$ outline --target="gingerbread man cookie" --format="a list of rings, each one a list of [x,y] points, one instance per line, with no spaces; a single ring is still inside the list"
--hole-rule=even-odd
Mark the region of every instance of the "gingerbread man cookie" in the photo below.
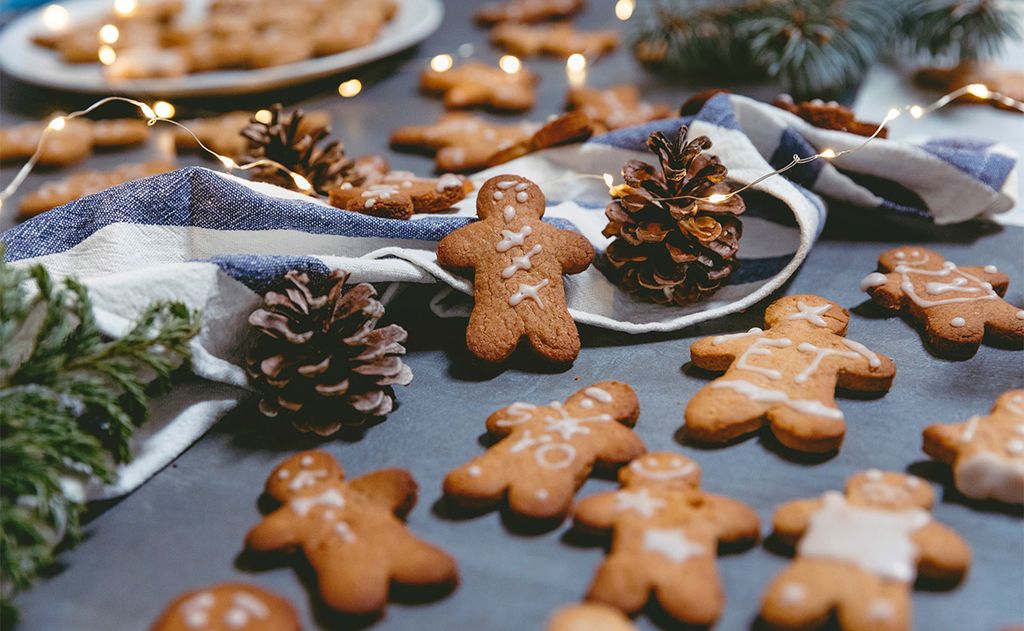
[[[954,482],[957,489],[966,496],[975,499],[992,499],[1011,504],[1024,504],[1024,390],[1011,390],[1000,396],[989,415],[972,417],[963,423],[930,425],[923,432],[923,449],[930,456],[953,467]]]
[[[491,362],[502,362],[512,354],[521,338],[526,337],[535,352],[553,363],[571,363],[577,356],[581,347],[578,331],[567,307],[562,275],[580,273],[589,266],[594,256],[593,246],[582,234],[557,228],[541,220],[545,211],[544,195],[538,186],[524,177],[500,174],[484,183],[477,196],[477,213],[480,219],[448,234],[438,243],[437,258],[440,265],[453,270],[474,272],[474,303],[466,334],[467,346],[476,357]]]
[[[489,434],[500,439],[486,453],[447,474],[443,486],[446,496],[461,505],[473,507],[490,506],[506,498],[512,512],[521,516],[542,519],[563,518],[570,509],[574,494],[596,464],[615,466],[626,463],[645,452],[643,442],[631,430],[639,415],[639,402],[631,387],[621,382],[604,381],[578,391],[562,403],[556,401],[544,406],[518,402],[491,414],[486,423]]]
[[[602,493],[588,497],[579,502],[574,512],[575,527],[587,531],[613,535],[609,555],[599,569],[587,595],[588,600],[601,602],[631,613],[641,610],[652,595],[670,616],[685,624],[711,625],[719,618],[724,605],[724,594],[715,564],[719,543],[755,542],[759,535],[759,518],[751,508],[737,501],[699,491],[700,469],[692,460],[672,453],[658,452],[640,457],[619,471],[621,490]]]
[[[535,87],[539,78],[524,67],[513,73],[508,73],[496,67],[477,62],[468,62],[442,72],[428,68],[421,73],[420,88],[426,92],[443,94],[444,105],[449,108],[465,108],[483,106],[506,111],[523,111],[533,107],[535,100]]]
[[[834,613],[841,631],[902,631],[910,629],[910,589],[919,573],[927,578],[949,582],[958,581],[969,568],[971,554],[967,545],[953,530],[932,520],[933,491],[921,479],[899,473],[872,470],[852,476],[847,482],[845,495],[831,490],[819,498],[795,500],[780,507],[773,516],[774,535],[781,543],[796,546],[796,560],[769,585],[761,607],[761,617],[772,626],[787,629],[806,629],[824,625]]]
[[[429,213],[447,209],[466,197],[467,181],[463,177],[450,174],[445,174],[438,178],[422,178],[405,171],[396,171],[372,180],[362,186],[356,186],[346,183],[330,192],[330,204],[342,209],[380,217],[395,219],[409,219],[415,213]]]
[[[226,582],[183,594],[174,600],[154,624],[150,627],[150,631],[219,631],[223,630],[252,631],[299,631],[301,626],[298,616],[289,602],[273,592],[248,584]]]
[[[110,171],[88,171],[80,172],[43,184],[40,188],[25,195],[19,202],[19,214],[24,217],[30,217],[63,205],[83,197],[126,182],[171,171],[177,167],[172,163],[163,161],[124,164]]]
[[[585,5],[585,0],[507,0],[502,2],[485,5],[476,12],[476,19],[479,23],[487,25],[505,21],[528,23],[533,23],[567,18],[583,9]]]
[[[631,85],[618,85],[603,89],[583,87],[570,88],[567,97],[567,110],[580,110],[594,121],[598,134],[611,130],[640,125],[651,121],[671,117],[674,113],[671,107],[661,104],[651,104],[642,100],[638,89]]]
[[[969,358],[975,354],[982,342],[1020,348],[1024,343],[1024,308],[1014,306],[1001,299],[1008,287],[1008,277],[991,264],[981,267],[959,267],[932,250],[915,246],[903,246],[885,252],[879,257],[878,272],[871,273],[861,281],[861,286],[876,304],[891,310],[901,310],[920,324],[925,340],[938,356],[955,359]]]
[[[773,106],[786,110],[819,128],[835,130],[862,136],[876,136],[882,138],[888,138],[888,130],[883,128],[879,131],[880,124],[857,120],[853,111],[835,101],[825,102],[820,99],[796,103],[789,94],[781,94],[772,102]]]
[[[62,130],[52,130],[47,134],[38,158],[39,164],[54,166],[67,166],[80,161],[91,154],[94,148],[116,148],[140,143],[148,137],[149,129],[144,121],[133,119],[116,119],[95,121],[77,118],[66,121]],[[27,160],[35,153],[49,122],[29,122],[13,127],[0,129],[0,162],[15,160]]]
[[[533,26],[512,22],[505,22],[494,27],[491,32],[491,42],[513,54],[524,56],[549,55],[563,58],[575,53],[583,54],[592,59],[612,51],[619,45],[619,34],[613,30],[589,31],[578,31],[569,23],[559,23]]]
[[[598,603],[583,603],[564,607],[559,610],[551,617],[546,628],[547,631],[637,631],[635,626],[620,610]]]
[[[685,412],[686,431],[694,439],[711,442],[723,442],[754,431],[767,423],[780,443],[792,449],[810,452],[825,452],[839,449],[845,433],[844,415],[836,406],[834,394],[837,387],[862,392],[883,392],[888,390],[895,375],[895,366],[892,360],[844,337],[849,320],[849,313],[838,304],[814,295],[797,295],[781,298],[770,305],[765,313],[766,329],[754,328],[747,332],[703,338],[690,347],[694,365],[706,370],[726,372],[703,389],[689,402]]]
[[[418,485],[408,473],[400,469],[383,469],[346,482],[339,463],[325,451],[313,450],[295,454],[276,467],[266,482],[266,493],[283,505],[247,533],[246,544],[250,549],[263,552],[301,548],[317,575],[319,590],[325,604],[338,611],[353,614],[366,614],[380,611],[386,606],[390,583],[419,587],[453,585],[459,580],[455,561],[445,552],[416,538],[400,520],[415,504]]]

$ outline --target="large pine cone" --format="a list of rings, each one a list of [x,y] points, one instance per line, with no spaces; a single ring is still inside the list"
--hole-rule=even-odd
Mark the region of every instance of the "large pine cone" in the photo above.
[[[395,397],[392,385],[408,385],[414,376],[402,359],[407,332],[396,324],[375,328],[385,311],[371,285],[363,283],[345,290],[346,272],[337,270],[316,284],[304,273],[290,270],[285,276],[282,291],[269,291],[264,298],[264,306],[250,314],[249,322],[259,330],[258,340],[249,353],[247,363],[248,374],[262,394],[260,410],[269,417],[283,415],[302,431],[312,431],[321,435],[330,435],[344,426],[359,426],[376,417],[383,417],[393,409]]]
[[[300,108],[286,112],[280,103],[272,105],[269,122],[261,122],[254,117],[240,133],[250,142],[245,159],[250,162],[265,159],[272,160],[301,175],[310,183],[316,193],[325,196],[348,181],[357,186],[362,183],[360,174],[354,169],[354,162],[347,157],[342,141],[334,140],[319,146],[330,133],[330,127],[310,120]],[[289,174],[272,165],[262,165],[249,170],[254,179],[294,190],[300,190]]]
[[[658,131],[649,135],[648,146],[659,158],[660,169],[639,160],[628,161],[622,171],[625,184],[613,189],[614,200],[605,210],[609,222],[602,234],[614,238],[606,252],[615,280],[620,287],[642,299],[658,303],[683,305],[699,301],[719,288],[735,269],[742,226],[738,216],[746,209],[742,198],[737,195],[718,203],[694,199],[727,194],[733,189],[726,182],[727,169],[716,157],[703,153],[713,145],[704,135],[686,143],[687,127],[681,126],[674,143]]]

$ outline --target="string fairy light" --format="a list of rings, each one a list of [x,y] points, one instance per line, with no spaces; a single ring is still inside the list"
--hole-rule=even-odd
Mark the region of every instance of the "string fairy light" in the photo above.
[[[622,21],[626,21],[631,18],[635,9],[635,0],[618,0],[615,5],[614,10],[616,18]]]
[[[49,135],[62,132],[66,128],[69,121],[86,116],[102,106],[114,102],[122,102],[136,107],[146,119],[147,126],[152,126],[158,123],[167,123],[181,128],[193,138],[199,148],[214,157],[229,171],[246,171],[259,166],[271,166],[287,174],[293,181],[300,191],[308,193],[313,190],[312,184],[302,175],[273,160],[264,158],[242,164],[237,163],[234,159],[216,152],[202,142],[193,131],[183,124],[170,118],[175,114],[175,107],[167,101],[157,101],[150,105],[144,102],[121,96],[107,96],[83,109],[52,118],[42,130],[35,152],[21,168],[12,180],[0,193],[0,212],[2,212],[6,202],[18,189],[39,161]],[[268,123],[272,114],[267,110],[259,110],[253,118],[259,122]]]
[[[782,174],[798,166],[822,159],[830,161],[861,150],[876,139],[891,121],[901,116],[903,112],[908,112],[912,118],[919,119],[948,105],[966,94],[982,100],[995,101],[1024,113],[1024,102],[992,90],[983,84],[977,83],[967,85],[942,96],[926,106],[913,104],[898,108],[890,108],[882,121],[874,131],[860,143],[848,149],[837,151],[831,148],[826,148],[815,154],[803,157],[794,154],[791,161],[781,168],[761,176],[727,194],[714,193],[706,197],[687,195],[674,197],[654,198],[658,201],[677,201],[690,200],[718,204],[722,203],[774,176]],[[619,191],[609,183],[609,192],[614,196]]]

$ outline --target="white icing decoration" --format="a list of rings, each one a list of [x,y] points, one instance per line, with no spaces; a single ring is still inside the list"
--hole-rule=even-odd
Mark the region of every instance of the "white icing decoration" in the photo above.
[[[880,470],[872,468],[865,472],[865,477],[870,480],[875,481],[881,480],[883,477],[882,473]]]
[[[494,192],[492,196],[495,201],[500,201],[503,199],[504,195],[502,191],[498,190],[494,191]]]
[[[327,471],[324,469],[318,469],[314,470],[299,470],[289,484],[290,491],[297,491],[307,487],[315,486],[318,480],[327,477]]]
[[[311,466],[315,462],[312,456],[307,454],[300,459],[300,464],[305,467]]]
[[[499,190],[505,190],[517,184],[517,182],[512,180],[502,180],[504,181],[499,181],[496,185]]]
[[[526,191],[530,186],[530,183],[526,182],[521,182],[515,186],[515,191],[520,192]]]
[[[824,358],[831,356],[838,356],[855,359],[860,357],[859,353],[839,351],[831,349],[821,348],[807,342],[803,342],[798,345],[798,350],[802,352],[811,352],[815,354],[810,364],[802,371],[793,378],[796,383],[805,383],[820,365]]]
[[[760,336],[765,332],[758,327],[754,327],[743,333],[730,334],[717,336],[712,340],[712,344],[716,346],[720,345],[734,339],[744,338],[751,336]]]
[[[611,403],[613,399],[612,395],[606,391],[598,387],[592,386],[584,390],[584,394],[602,403]]]
[[[518,192],[516,195],[516,200],[521,203],[528,201],[528,194],[525,192]]]
[[[983,268],[985,272],[990,273],[996,273],[998,272],[998,268],[994,265],[987,265]]]
[[[289,478],[290,476],[290,471],[286,469],[282,469],[278,472],[277,477],[280,479],[284,480]]]
[[[876,480],[865,483],[861,486],[861,492],[869,499],[873,501],[885,503],[905,503],[911,494],[908,489],[882,480]]]
[[[808,527],[797,548],[797,553],[802,556],[823,558],[851,563],[879,576],[909,583],[915,581],[918,549],[910,537],[913,533],[930,522],[931,516],[925,511],[918,508],[903,510],[881,510],[849,504],[841,494],[831,491],[823,495],[823,506],[810,517]]]
[[[339,521],[334,527],[335,534],[338,534],[345,543],[355,543],[356,538],[348,523],[344,521]]]
[[[1024,320],[1024,310],[1018,310],[1015,315],[1017,319],[1019,319]]]
[[[446,189],[457,188],[462,188],[463,185],[461,180],[456,176],[449,173],[441,176],[438,180],[435,188],[436,192],[441,193]]]
[[[950,323],[951,327],[960,328],[966,325],[966,320],[963,318],[958,316],[951,319]]]
[[[651,497],[647,489],[642,488],[636,491],[619,491],[615,493],[614,498],[615,503],[614,510],[618,512],[635,511],[645,518],[651,518],[657,511],[665,506],[665,501],[659,498]]]
[[[914,263],[926,263],[929,257],[925,257],[919,261],[910,261],[906,264],[897,265],[894,271],[900,274],[902,280],[901,287],[907,297],[921,308],[928,308],[945,304],[998,299],[998,295],[993,291],[990,284],[984,282],[972,275],[957,268],[953,262],[945,262],[941,270],[930,270],[911,267]],[[948,291],[958,293],[981,293],[985,295],[965,296],[960,296],[934,300],[925,299],[917,293],[911,278],[912,273],[922,276],[949,278],[953,282],[947,283],[928,282],[925,286],[926,293],[940,295]],[[974,283],[978,286],[969,286],[970,282]],[[954,274],[958,276],[950,278]]]
[[[544,306],[539,294],[538,290],[546,286],[550,283],[549,279],[544,279],[535,285],[531,285],[520,283],[518,290],[511,295],[508,300],[509,305],[514,307],[518,305],[525,299],[531,299],[535,301],[539,307],[543,308]]]
[[[579,404],[581,408],[589,409],[593,408],[595,404],[593,400],[589,398],[584,398]]]
[[[825,405],[821,402],[814,400],[791,399],[787,393],[781,390],[764,388],[744,380],[732,379],[720,379],[711,383],[711,387],[716,389],[727,388],[745,396],[752,401],[783,404],[797,411],[808,414],[836,420],[840,420],[844,418],[840,410]]]
[[[831,304],[827,303],[816,307],[808,305],[801,301],[797,301],[798,312],[786,316],[786,320],[805,320],[819,327],[828,327],[827,322],[820,316],[831,308]]]
[[[208,609],[212,607],[215,602],[215,598],[212,593],[203,591],[197,594],[183,603],[181,607],[182,615],[187,626],[191,628],[200,628],[207,625],[209,616]]]
[[[962,432],[960,439],[961,443],[968,443],[972,441],[977,430],[977,427],[980,420],[980,416],[971,416],[968,420]]]
[[[553,406],[560,414],[556,417],[550,417],[543,419],[546,424],[545,432],[558,433],[563,440],[568,440],[577,434],[585,435],[590,433],[590,429],[582,424],[586,423],[609,422],[613,420],[611,416],[605,413],[587,417],[571,417],[563,406]]]
[[[234,595],[232,601],[232,606],[224,615],[224,623],[230,628],[242,628],[250,622],[250,617],[261,619],[266,619],[270,613],[269,609],[266,604],[256,597],[250,594],[239,592]]]
[[[537,408],[533,404],[521,402],[515,402],[506,408],[507,418],[498,419],[495,424],[500,427],[508,427],[522,424],[529,421],[532,417],[532,413]]]
[[[471,465],[467,470],[468,475],[472,477],[478,477],[482,474],[482,470],[480,466],[476,465]]]
[[[516,211],[513,206],[509,205],[503,209],[503,217],[507,223],[516,217]]]
[[[872,272],[863,278],[860,282],[860,286],[861,290],[865,291],[870,288],[877,287],[886,284],[887,280],[886,276],[884,274],[877,272]]]
[[[870,367],[875,368],[879,367],[881,365],[881,361],[878,355],[862,344],[858,342],[844,338],[840,341],[849,348],[863,356],[867,359]]]
[[[360,194],[363,197],[369,198],[363,206],[369,208],[373,207],[378,200],[386,200],[391,198],[391,196],[399,193],[399,189],[395,186],[390,184],[377,184],[369,187]]]
[[[977,499],[992,498],[1003,502],[1017,504],[1024,503],[1024,459],[1008,459],[987,451],[981,451],[966,458],[958,459],[954,468],[954,475],[956,486],[965,496]]]
[[[536,492],[535,496],[538,500],[542,501],[546,501],[549,497],[549,492],[544,489],[540,489]]]
[[[895,608],[892,603],[881,599],[877,599],[871,603],[868,612],[869,618],[873,620],[886,620],[891,619],[895,612]]]
[[[288,502],[294,512],[301,516],[306,516],[314,507],[321,506],[331,506],[339,508],[343,508],[345,504],[344,498],[338,489],[334,488],[329,488],[316,495],[297,497],[293,498]]]
[[[535,452],[535,461],[543,468],[553,470],[562,469],[568,467],[573,461],[577,450],[572,445],[561,443],[550,443],[540,446]],[[550,457],[553,453],[554,457]]]
[[[525,238],[532,234],[532,228],[528,225],[522,227],[519,231],[503,230],[501,232],[503,238],[497,243],[495,247],[498,252],[505,252],[513,247],[523,245]]]
[[[807,596],[807,590],[805,586],[797,583],[787,583],[782,586],[780,593],[780,599],[784,605],[796,605],[805,601]]]
[[[539,244],[535,244],[531,249],[521,256],[514,256],[512,259],[512,264],[505,268],[501,274],[502,278],[511,278],[518,270],[528,270],[532,268],[531,257],[541,252],[543,247]]]
[[[750,356],[772,356],[772,351],[767,347],[782,348],[789,347],[792,343],[788,338],[761,338],[750,344],[747,348],[740,356],[735,364],[735,368],[761,374],[773,380],[778,380],[782,378],[782,373],[776,369],[754,366],[749,363]]]
[[[704,552],[700,545],[689,540],[682,529],[649,529],[644,532],[643,546],[645,550],[662,556],[674,563],[682,563],[691,557],[700,555]]]
[[[668,463],[674,468],[668,469],[652,469],[647,466],[656,467],[659,465],[658,457],[651,456],[645,459],[639,459],[635,460],[630,464],[630,468],[633,472],[642,477],[654,480],[667,480],[685,477],[694,471],[695,467],[694,462],[686,463],[681,459],[674,459]]]
[[[1010,439],[1007,443],[1006,450],[1012,455],[1018,455],[1024,452],[1024,441],[1017,439]]]

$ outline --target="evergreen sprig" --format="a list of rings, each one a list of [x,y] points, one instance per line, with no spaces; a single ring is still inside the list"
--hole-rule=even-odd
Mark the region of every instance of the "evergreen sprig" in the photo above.
[[[1007,39],[1020,37],[1020,14],[1009,3],[990,0],[650,0],[639,7],[632,47],[640,60],[667,69],[719,74],[731,78],[759,76],[777,80],[788,91],[802,97],[832,95],[859,82],[869,65],[890,51],[911,55],[916,59],[953,63],[998,55]]]
[[[76,540],[84,499],[70,490],[69,481],[112,480],[114,464],[130,459],[129,440],[133,430],[146,418],[148,395],[169,383],[176,369],[190,358],[188,342],[198,333],[199,317],[180,303],[156,303],[147,308],[123,337],[106,341],[97,327],[86,288],[72,278],[56,284],[43,267],[15,268],[2,261],[3,248],[0,243],[0,609],[0,621],[9,623],[15,614],[8,600],[19,590],[28,586],[41,569],[53,562],[54,549],[63,541]]]

